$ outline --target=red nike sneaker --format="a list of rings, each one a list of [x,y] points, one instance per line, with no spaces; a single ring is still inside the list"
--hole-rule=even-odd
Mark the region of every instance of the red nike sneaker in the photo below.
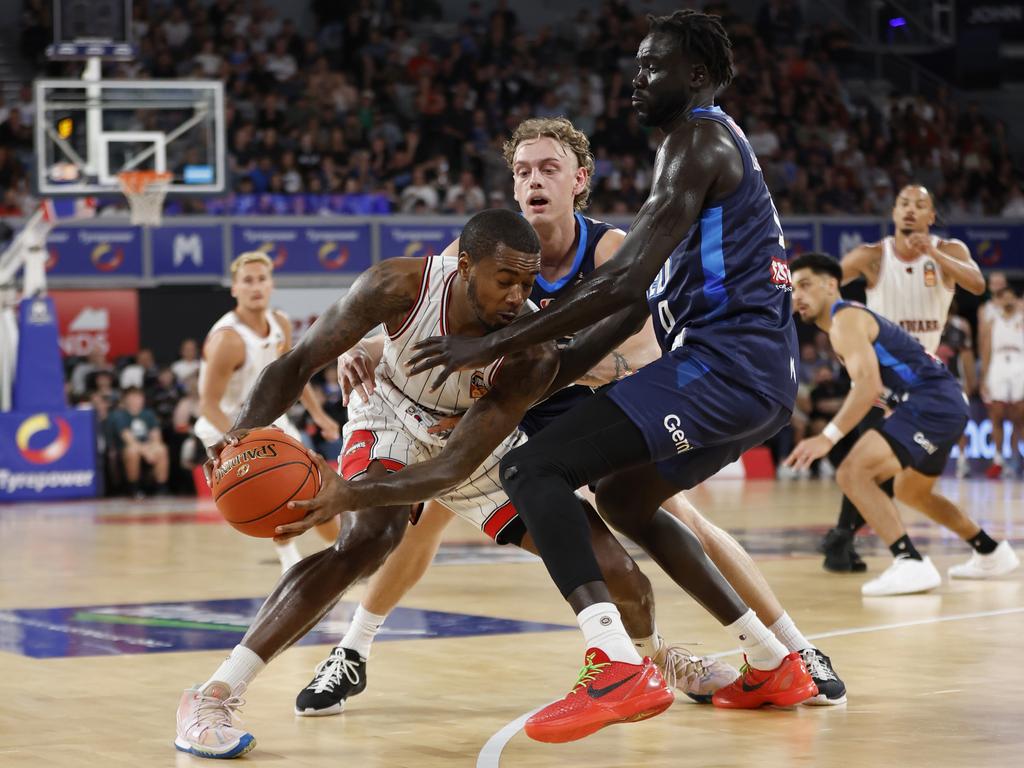
[[[641,665],[610,661],[602,649],[592,648],[586,651],[585,663],[573,688],[564,698],[545,707],[527,720],[524,729],[529,737],[540,742],[559,743],[581,739],[608,725],[644,720],[655,716],[666,710],[674,702],[674,694],[666,684],[656,666],[650,658],[644,658]]]
[[[741,676],[731,684],[716,691],[712,698],[712,703],[717,707],[752,709],[769,704],[777,706],[793,706],[818,694],[818,690],[799,653],[794,652],[787,655],[778,667],[769,671],[755,669],[745,663],[741,670]]]
[[[985,474],[986,478],[991,479],[997,479],[1001,477],[1003,469],[1001,465],[993,463],[986,469]]]

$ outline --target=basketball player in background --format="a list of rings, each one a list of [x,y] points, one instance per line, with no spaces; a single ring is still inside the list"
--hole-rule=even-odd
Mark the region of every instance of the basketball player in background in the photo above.
[[[957,304],[954,298],[936,354],[960,383],[966,396],[970,399],[978,390],[977,382],[978,374],[973,342],[973,332],[969,321],[958,314]],[[962,479],[969,475],[969,464],[967,454],[968,439],[966,433],[960,438],[956,469],[957,477]]]
[[[1024,342],[1024,316],[1017,296],[1012,288],[1004,287],[988,303],[996,308],[980,337],[982,397],[987,407],[992,426],[992,438],[995,449],[992,462],[985,475],[997,479],[1004,471],[1004,421],[1009,420],[1012,425],[1010,445],[1011,471],[1015,471],[1019,456],[1017,441],[1024,432]]]
[[[988,299],[981,303],[977,311],[978,339],[985,333],[987,324],[991,323],[995,316],[1001,311],[994,299],[997,293],[1010,286],[1005,271],[992,271],[987,274],[987,289]]]
[[[541,267],[529,299],[544,309],[612,257],[626,236],[620,229],[582,215],[589,196],[593,162],[588,138],[564,118],[526,120],[518,126],[504,147],[506,161],[513,175],[514,195],[526,220],[535,228],[541,243]],[[395,552],[371,579],[343,640],[318,667],[313,680],[296,697],[296,714],[316,716],[341,713],[346,699],[366,689],[366,663],[373,640],[386,618],[429,568],[453,513],[431,501],[415,527],[410,529]],[[799,651],[820,690],[808,704],[832,705],[846,702],[846,688],[831,666],[831,661],[806,638],[783,608],[752,559],[732,536],[703,517],[681,493],[663,503],[664,508],[691,529],[716,567],[789,651]],[[649,319],[641,331],[620,344],[578,383],[562,390],[529,410],[519,427],[531,437],[553,420],[594,395],[592,388],[619,381],[660,356],[660,349]],[[665,644],[656,631],[636,643],[641,655],[653,658],[669,682],[700,702],[738,677],[732,667]],[[366,340],[342,357],[338,378],[364,398],[374,391],[374,372],[380,360],[384,337]],[[458,257],[458,240],[446,247],[442,255]],[[593,496],[586,487],[577,492],[592,502]]]
[[[900,190],[892,210],[895,233],[879,242],[859,246],[843,256],[841,263],[844,286],[860,277],[866,280],[867,308],[895,323],[920,342],[928,354],[936,353],[956,287],[960,287],[975,295],[981,295],[985,288],[984,278],[965,244],[959,240],[947,240],[929,233],[935,221],[935,206],[930,193],[924,186],[912,184]],[[845,494],[837,525],[827,533],[823,541],[825,569],[834,572],[862,572],[867,568],[853,547],[853,536],[864,524],[864,518]],[[877,405],[828,455],[831,462],[837,469],[860,435],[880,424],[886,411]],[[890,498],[894,495],[892,479],[882,483],[882,489]]]
[[[893,564],[881,575],[862,585],[862,595],[873,597],[912,594],[940,586],[942,578],[930,559],[919,554],[901,521],[895,504],[877,485],[882,478],[895,478],[896,498],[957,534],[974,550],[968,562],[950,567],[949,578],[986,579],[1005,575],[1019,567],[1019,560],[1008,541],[998,542],[950,500],[935,492],[935,485],[946,464],[952,446],[961,438],[968,416],[968,405],[960,386],[944,365],[904,330],[858,303],[842,300],[838,292],[843,270],[832,258],[822,253],[803,254],[791,263],[795,307],[801,318],[827,332],[836,353],[851,377],[852,388],[839,411],[821,435],[801,441],[786,462],[801,467],[826,454],[836,441],[862,420],[878,397],[884,397],[892,412],[883,422],[860,436],[836,475],[838,484],[867,514],[871,524],[893,554]]]
[[[284,313],[269,308],[273,287],[273,263],[263,252],[253,251],[240,254],[231,264],[231,292],[236,301],[236,308],[222,317],[212,326],[205,340],[199,374],[200,416],[194,427],[195,434],[205,447],[215,445],[231,427],[256,380],[264,368],[291,348],[291,323]],[[341,434],[338,423],[325,413],[309,385],[302,392],[301,401],[327,440],[337,440]],[[302,559],[294,541],[274,545],[283,572]],[[298,441],[302,438],[285,414],[273,423]],[[338,530],[337,522],[322,525],[319,532],[326,542],[333,542]]]

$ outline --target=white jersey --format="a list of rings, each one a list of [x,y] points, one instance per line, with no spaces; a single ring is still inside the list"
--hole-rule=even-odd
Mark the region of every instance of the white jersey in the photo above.
[[[1024,315],[1019,310],[1007,317],[1000,310],[991,321],[991,349],[986,381],[989,399],[999,402],[1016,403],[1024,400]]]
[[[405,363],[413,354],[412,347],[420,340],[449,333],[447,312],[457,275],[457,259],[436,256],[427,258],[417,300],[406,319],[385,341],[382,359],[376,370],[377,388],[365,403],[359,397],[352,398],[344,431],[344,446],[338,469],[347,480],[359,477],[375,461],[391,472],[439,456],[459,417],[488,391],[503,359],[479,369],[454,373],[437,393],[428,391],[437,369],[413,376],[406,375]],[[466,481],[435,499],[500,543],[517,542],[525,529],[501,485],[498,475],[501,458],[526,439],[518,429],[502,441]]]
[[[896,255],[893,236],[882,239],[882,250],[878,279],[874,287],[867,289],[867,307],[898,325],[920,342],[927,352],[934,354],[938,347],[954,292],[945,285],[941,266],[931,256],[922,255],[911,261],[903,261]],[[930,240],[936,248],[941,239],[933,235]]]
[[[991,355],[994,363],[996,356],[1014,362],[1018,362],[1024,358],[1024,316],[1019,312],[1015,312],[1008,317],[999,311],[991,322]]]
[[[403,414],[412,406],[417,414],[408,420],[410,428],[415,429],[427,420],[462,414],[490,388],[493,377],[503,362],[503,357],[478,369],[458,372],[449,377],[437,393],[428,390],[438,371],[432,369],[410,377],[406,371],[406,362],[415,354],[413,347],[419,342],[433,336],[443,336],[449,333],[447,314],[453,282],[457,279],[457,257],[427,257],[417,302],[400,327],[386,339],[381,360],[375,375],[385,398]]]
[[[1001,310],[991,298],[981,306],[978,312],[978,324],[980,325],[984,322],[991,323],[995,320],[997,316],[1001,314]]]
[[[207,340],[215,333],[229,328],[235,331],[245,344],[245,358],[243,364],[231,376],[219,404],[221,411],[233,422],[240,412],[261,372],[279,357],[285,341],[285,333],[279,321],[269,309],[264,315],[270,331],[266,336],[262,336],[240,320],[234,311],[226,313],[213,326],[207,336]],[[194,430],[199,439],[207,446],[214,444],[222,437],[222,433],[204,416],[197,420]],[[297,438],[298,434],[285,415],[273,423]],[[207,364],[204,356],[199,369],[199,387],[201,392],[207,373]]]

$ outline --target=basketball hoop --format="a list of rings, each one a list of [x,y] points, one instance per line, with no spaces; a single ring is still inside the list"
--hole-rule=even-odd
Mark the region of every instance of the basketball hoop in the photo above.
[[[159,226],[162,220],[162,208],[173,173],[148,170],[134,170],[117,173],[121,189],[127,199],[131,210],[131,224],[137,225]]]

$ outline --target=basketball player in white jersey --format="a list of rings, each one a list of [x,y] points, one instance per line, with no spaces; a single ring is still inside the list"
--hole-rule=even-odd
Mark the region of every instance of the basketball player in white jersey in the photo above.
[[[264,252],[254,251],[244,253],[235,258],[230,267],[232,278],[231,291],[237,306],[218,320],[210,330],[205,340],[199,374],[200,416],[194,427],[195,434],[206,448],[218,442],[231,427],[249,393],[262,371],[291,347],[291,325],[285,313],[269,309],[273,287],[273,264]],[[311,388],[307,386],[303,391],[301,401],[328,441],[337,440],[340,435],[339,424],[325,413]],[[293,541],[275,545],[282,570],[286,570],[302,558]],[[296,439],[301,439],[299,433],[284,414],[274,424]],[[336,522],[322,526],[320,533],[326,541],[333,541],[337,533]]]
[[[541,244],[541,271],[532,295],[537,304],[548,303],[552,294],[571,288],[584,274],[610,260],[626,235],[617,228],[603,230],[593,249],[592,265],[580,254],[589,253],[592,245],[584,240],[608,226],[582,216],[577,212],[586,206],[593,164],[587,137],[564,118],[528,120],[518,126],[504,150],[513,177],[514,194],[523,215],[536,230]],[[312,682],[297,695],[296,714],[317,716],[341,713],[346,699],[366,689],[366,663],[373,639],[387,617],[430,566],[453,512],[429,502],[417,525],[409,530],[394,553],[371,579],[344,638],[319,666]],[[813,704],[836,705],[846,700],[845,686],[832,669],[830,660],[803,636],[781,605],[752,559],[732,536],[703,517],[681,493],[663,506],[695,532],[704,550],[741,597],[790,651],[800,651],[820,691]],[[681,691],[701,702],[737,676],[731,667],[667,645],[656,631],[638,643],[639,655],[652,657]],[[588,373],[580,383],[596,387],[620,379],[661,355],[649,319],[640,333],[630,338]],[[339,381],[365,399],[374,389],[374,372],[380,360],[383,336],[365,340],[339,360]],[[545,403],[528,416],[530,427],[558,415]],[[458,256],[457,240],[444,250],[443,255]],[[576,386],[580,399],[591,393],[582,386]],[[578,492],[593,503],[589,489],[583,488]]]
[[[841,261],[844,285],[862,277],[866,280],[867,307],[900,326],[920,342],[927,352],[934,354],[939,344],[955,289],[959,286],[977,296],[985,291],[985,280],[965,244],[959,240],[947,240],[929,233],[935,222],[935,208],[930,192],[922,185],[909,185],[900,190],[892,211],[895,234],[877,243],[861,245],[846,254]],[[862,572],[867,568],[853,547],[853,536],[864,524],[863,518],[849,499],[844,496],[837,526],[827,533],[823,542],[825,569],[834,572]],[[878,425],[884,417],[884,410],[877,406],[828,456],[837,469],[860,435]],[[890,479],[881,486],[888,496],[893,497],[893,484]]]
[[[977,311],[977,320],[979,340],[986,330],[986,326],[1002,311],[994,299],[996,295],[1009,286],[1008,279],[1005,272],[999,271],[994,271],[987,274],[987,282],[989,299],[981,303]]]
[[[1000,477],[1004,468],[1004,421],[1009,420],[1013,426],[1010,456],[1017,457],[1016,440],[1024,431],[1024,316],[1017,296],[1012,288],[1006,287],[994,295],[989,305],[996,308],[979,339],[981,356],[982,398],[986,404],[992,425],[992,438],[995,448],[992,463],[986,474],[992,478]]]

